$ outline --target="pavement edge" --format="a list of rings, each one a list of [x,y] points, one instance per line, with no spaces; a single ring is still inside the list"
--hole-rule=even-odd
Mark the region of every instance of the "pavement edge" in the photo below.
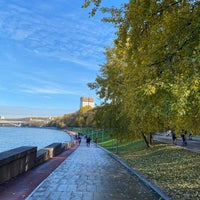
[[[154,184],[150,181],[147,180],[142,174],[132,167],[118,156],[109,151],[101,146],[97,146],[106,152],[113,158],[126,168],[133,174],[135,175],[143,182],[153,190],[160,195],[163,200],[170,200],[170,197]]]

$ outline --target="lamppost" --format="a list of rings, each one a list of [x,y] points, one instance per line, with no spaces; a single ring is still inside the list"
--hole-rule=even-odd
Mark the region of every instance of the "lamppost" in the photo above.
[[[102,134],[102,144],[104,140],[104,127],[101,132]]]
[[[116,154],[118,154],[118,134],[117,132],[116,145]]]
[[[92,129],[92,142],[93,140],[93,133],[94,135],[93,130],[93,126]]]

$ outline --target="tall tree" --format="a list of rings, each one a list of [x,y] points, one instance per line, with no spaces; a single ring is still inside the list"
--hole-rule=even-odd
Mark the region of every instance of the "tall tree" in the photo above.
[[[101,66],[100,74],[96,79],[95,83],[88,84],[92,89],[96,89],[97,94],[107,102],[111,102],[117,112],[118,125],[121,127],[126,127],[131,134],[124,135],[123,128],[121,129],[122,133],[125,137],[134,138],[141,132],[162,131],[169,127],[176,127],[178,133],[182,128],[196,131],[200,129],[199,119],[200,109],[200,46],[199,42],[200,24],[200,1],[174,0],[130,0],[129,3],[123,5],[120,9],[112,8],[102,8],[102,12],[110,12],[111,17],[103,20],[113,22],[117,30],[117,37],[114,41],[114,47],[106,49],[106,56],[107,62]],[[100,1],[89,1],[94,3],[99,9]]]

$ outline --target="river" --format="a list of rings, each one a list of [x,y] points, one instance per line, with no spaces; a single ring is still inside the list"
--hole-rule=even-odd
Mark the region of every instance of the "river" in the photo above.
[[[15,148],[22,146],[37,146],[39,150],[40,149],[53,143],[61,143],[72,140],[71,139],[71,138],[66,132],[58,130],[53,129],[39,128],[35,128],[15,127],[0,127],[0,152],[6,151]]]

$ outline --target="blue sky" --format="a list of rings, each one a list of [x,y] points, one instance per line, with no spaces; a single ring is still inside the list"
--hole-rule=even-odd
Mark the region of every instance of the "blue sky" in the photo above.
[[[72,113],[79,109],[81,96],[89,96],[94,97],[96,105],[101,101],[96,97],[95,92],[88,88],[87,83],[94,81],[99,69],[99,65],[105,61],[104,52],[104,46],[111,46],[115,31],[112,25],[100,21],[101,14],[89,19],[88,9],[81,9],[84,0],[2,0],[0,2],[0,116],[11,117],[38,116],[61,116],[66,113]],[[110,4],[116,5],[116,0],[109,0]]]

